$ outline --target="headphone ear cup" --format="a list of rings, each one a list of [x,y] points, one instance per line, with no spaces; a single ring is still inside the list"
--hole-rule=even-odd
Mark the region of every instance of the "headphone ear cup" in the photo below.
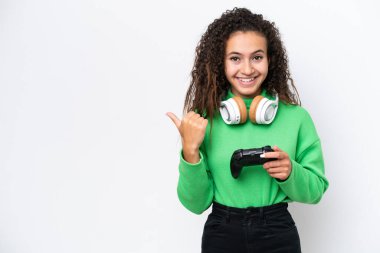
[[[253,123],[260,124],[270,124],[274,120],[278,107],[278,95],[276,95],[276,100],[271,100],[265,97],[261,96],[256,96],[253,100],[251,104],[249,115],[250,119]]]
[[[258,119],[257,118],[257,109],[259,105],[260,102],[264,99],[266,99],[263,96],[259,95],[255,97],[254,98],[251,103],[249,113],[249,117],[251,121],[252,122],[257,124]]]
[[[241,118],[240,121],[239,125],[240,124],[242,124],[246,122],[247,118],[247,113],[246,106],[242,98],[237,96],[233,97],[233,99],[236,103],[238,106]]]
[[[227,125],[240,124],[245,123],[247,119],[247,113],[245,104],[242,98],[238,97],[234,97],[221,102],[221,105],[219,109],[223,120]]]

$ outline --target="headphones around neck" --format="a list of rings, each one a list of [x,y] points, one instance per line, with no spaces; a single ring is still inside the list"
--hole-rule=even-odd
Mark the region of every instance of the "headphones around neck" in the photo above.
[[[249,118],[252,123],[259,124],[270,124],[274,119],[278,108],[278,104],[279,100],[277,93],[275,96],[275,100],[271,100],[261,95],[256,96],[252,101],[250,106],[249,113]],[[219,109],[222,117],[225,123],[229,125],[236,124],[242,124],[246,122],[247,118],[247,112],[246,105],[241,97],[235,96],[227,100],[222,101]]]

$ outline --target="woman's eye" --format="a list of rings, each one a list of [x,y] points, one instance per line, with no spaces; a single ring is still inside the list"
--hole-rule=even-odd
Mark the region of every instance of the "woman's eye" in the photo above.
[[[255,56],[254,55],[253,60],[257,61],[263,59],[263,56]]]
[[[232,57],[229,59],[235,62],[239,60],[239,58],[237,57]]]

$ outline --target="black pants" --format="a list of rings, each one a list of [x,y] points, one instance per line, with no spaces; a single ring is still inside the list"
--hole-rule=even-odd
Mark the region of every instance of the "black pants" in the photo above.
[[[300,240],[296,226],[287,208],[288,203],[281,203],[270,206],[257,208],[253,207],[244,209],[238,208],[228,207],[214,202],[212,209],[205,224],[202,239],[202,253],[276,253],[297,253],[301,252]]]

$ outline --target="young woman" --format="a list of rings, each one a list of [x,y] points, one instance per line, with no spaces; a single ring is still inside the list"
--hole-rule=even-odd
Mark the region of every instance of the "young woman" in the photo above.
[[[182,150],[180,154],[178,192],[181,203],[189,210],[199,215],[212,205],[212,210],[205,224],[202,240],[202,252],[235,252],[301,252],[300,241],[296,226],[287,208],[289,202],[318,203],[329,185],[324,173],[324,165],[320,141],[312,120],[306,110],[300,106],[299,98],[289,72],[287,57],[278,30],[272,22],[263,19],[262,15],[252,13],[246,8],[236,8],[226,12],[208,26],[197,47],[191,83],[186,96],[184,108],[185,115],[181,120],[171,112],[166,113],[178,129],[182,142]],[[254,162],[248,151],[261,151],[263,146],[269,146],[273,149],[258,153],[254,158],[266,161],[261,165]]]

